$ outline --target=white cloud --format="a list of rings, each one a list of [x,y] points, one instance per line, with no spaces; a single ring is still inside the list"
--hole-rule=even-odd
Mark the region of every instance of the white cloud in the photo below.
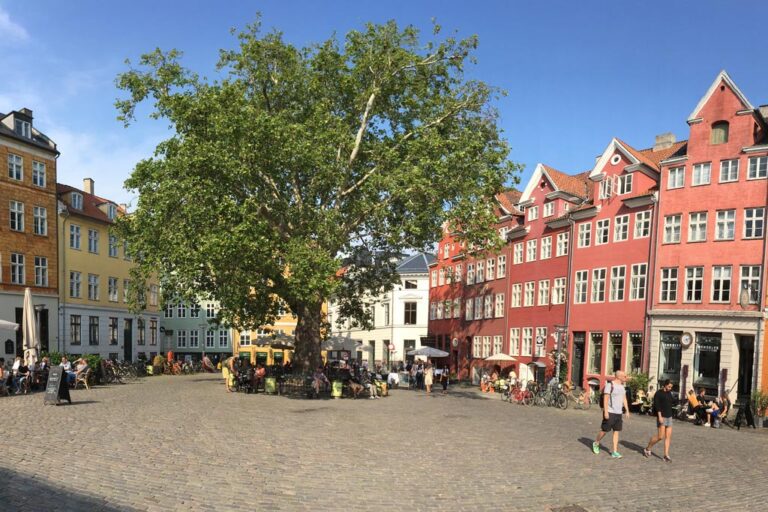
[[[10,15],[0,7],[0,45],[2,42],[11,43],[15,43],[27,41],[29,39],[29,35],[25,28],[11,20]]]

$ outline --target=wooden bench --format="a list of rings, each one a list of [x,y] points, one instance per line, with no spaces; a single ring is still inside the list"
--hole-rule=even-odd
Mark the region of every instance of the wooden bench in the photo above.
[[[78,389],[77,388],[79,384],[83,384],[88,391],[90,388],[89,382],[91,375],[92,370],[89,367],[86,371],[80,374],[76,377],[74,389]]]

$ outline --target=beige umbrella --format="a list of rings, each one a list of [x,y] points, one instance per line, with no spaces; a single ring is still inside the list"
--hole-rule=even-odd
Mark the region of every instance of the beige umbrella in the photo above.
[[[20,325],[16,323],[3,320],[0,320],[0,329],[10,330],[13,331],[17,331]]]
[[[33,364],[37,362],[40,348],[36,330],[35,313],[34,307],[32,301],[32,296],[30,288],[26,288],[25,291],[23,305],[23,317],[22,322],[24,358],[26,364]]]
[[[483,359],[486,361],[499,362],[511,362],[516,361],[516,358],[503,353],[497,353]]]

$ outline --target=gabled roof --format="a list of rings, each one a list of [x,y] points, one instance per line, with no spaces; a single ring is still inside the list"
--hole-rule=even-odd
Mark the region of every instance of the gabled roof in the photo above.
[[[528,182],[520,200],[522,202],[529,200],[531,195],[542,178],[545,176],[552,186],[556,191],[561,191],[578,197],[584,199],[588,197],[590,188],[587,184],[586,180],[588,172],[582,173],[575,175],[569,175],[544,164],[538,163],[532,176]]]
[[[687,140],[674,143],[668,148],[662,149],[655,151],[651,148],[640,150],[640,152],[655,164],[659,168],[661,167],[660,162],[669,158],[685,155],[687,152]]]
[[[108,203],[115,204],[119,213],[125,214],[124,209],[113,202],[95,195],[87,193],[79,189],[63,184],[57,184],[57,195],[61,196],[70,192],[77,192],[81,194],[83,198],[83,206],[82,210],[75,209],[68,203],[64,202],[69,213],[88,217],[106,223],[112,224],[114,221],[110,220],[107,214],[100,209],[99,206]]]
[[[496,195],[496,199],[500,206],[506,214],[516,215],[520,215],[523,213],[515,206],[520,200],[522,193],[514,188],[510,188]]]
[[[423,253],[416,253],[416,254],[406,257],[397,264],[396,270],[398,274],[424,274],[428,273],[428,268],[435,259],[434,255]]]
[[[700,111],[709,100],[711,96],[717,89],[722,82],[729,87],[739,99],[746,110],[754,110],[754,108],[746,97],[733,81],[725,70],[722,70],[717,76],[705,94],[698,103],[693,112],[689,115],[688,120],[690,122],[698,118]]]
[[[637,150],[622,140],[617,138],[613,138],[606,148],[588,177],[592,178],[600,175],[612,156],[617,151],[621,152],[632,164],[641,164],[657,172],[660,172],[660,162],[665,159],[677,154],[682,149],[687,148],[687,141],[673,143],[671,147],[655,151],[651,148],[641,150]]]
[[[44,134],[38,130],[33,125],[32,130],[32,138],[29,138],[21,136],[1,122],[0,123],[0,135],[6,136],[14,139],[40,148],[58,155],[59,153],[54,142]],[[15,112],[10,112],[12,113],[4,114],[0,113],[0,122]]]

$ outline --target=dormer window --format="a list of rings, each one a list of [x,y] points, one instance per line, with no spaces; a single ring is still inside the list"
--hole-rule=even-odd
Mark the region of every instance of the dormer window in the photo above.
[[[108,204],[107,209],[107,213],[110,220],[115,220],[117,212],[117,207],[113,204]]]
[[[16,134],[26,138],[32,138],[31,129],[31,123],[20,119],[15,119],[15,130]]]
[[[538,219],[538,206],[533,206],[528,208],[528,221],[532,221]]]
[[[71,195],[71,206],[76,209],[81,210],[82,210],[83,206],[83,195],[77,192],[73,192]]]
[[[729,134],[729,123],[726,121],[719,121],[712,124],[711,137],[711,144],[722,144],[728,142]]]

